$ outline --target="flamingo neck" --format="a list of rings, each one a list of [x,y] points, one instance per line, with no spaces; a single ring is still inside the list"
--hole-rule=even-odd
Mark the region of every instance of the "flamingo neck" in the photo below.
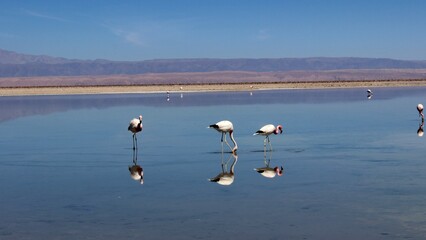
[[[232,151],[235,152],[238,148],[238,146],[233,136],[233,131],[230,131],[230,136],[232,143],[233,141],[234,147]]]

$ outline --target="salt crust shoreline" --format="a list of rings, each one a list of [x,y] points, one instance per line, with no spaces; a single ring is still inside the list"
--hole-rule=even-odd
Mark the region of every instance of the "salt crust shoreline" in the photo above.
[[[172,93],[181,92],[209,92],[232,91],[250,91],[263,90],[286,89],[316,89],[339,88],[365,88],[388,87],[409,87],[426,86],[426,79],[422,80],[380,80],[358,81],[334,81],[312,82],[291,82],[269,83],[254,83],[220,84],[183,84],[161,85],[146,85],[124,86],[78,86],[56,87],[22,87],[0,88],[0,96],[26,96],[49,95],[68,95],[91,94],[118,94],[141,93],[164,93],[168,92]]]

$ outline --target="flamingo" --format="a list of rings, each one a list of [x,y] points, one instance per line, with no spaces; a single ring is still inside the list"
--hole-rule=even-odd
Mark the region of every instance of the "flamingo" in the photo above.
[[[142,122],[142,115],[140,115],[139,118],[135,118],[131,120],[128,127],[128,131],[131,131],[133,134],[133,149],[137,148],[137,139],[136,134],[139,132],[141,132],[143,127]]]
[[[367,88],[367,92],[369,95],[373,94],[372,90],[368,89]]]
[[[210,125],[208,128],[213,128],[222,134],[221,140],[222,146],[222,153],[223,151],[223,142],[225,142],[229,147],[234,154],[237,151],[238,147],[238,146],[233,136],[233,133],[234,131],[232,122],[231,122],[227,120],[222,120],[224,121],[220,121],[215,124]],[[226,137],[226,133],[229,133],[229,135],[234,145],[234,148],[231,148],[230,144],[227,142]]]
[[[424,120],[424,116],[423,111],[424,108],[422,104],[418,104],[417,107],[417,111],[418,109],[419,114],[422,118],[422,120]]]
[[[270,151],[272,151],[272,146],[269,137],[273,132],[276,136],[278,134],[282,134],[283,130],[283,129],[282,125],[278,125],[276,128],[273,124],[269,124],[267,125],[266,125],[261,128],[256,132],[252,135],[260,135],[265,136],[264,143],[264,151],[266,151],[266,141],[269,143],[270,147]]]

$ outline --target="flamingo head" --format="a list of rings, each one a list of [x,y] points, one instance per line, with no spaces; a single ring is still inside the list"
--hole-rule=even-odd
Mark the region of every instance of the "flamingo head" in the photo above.
[[[238,145],[234,146],[233,150],[232,148],[232,153],[234,156],[237,155],[238,146],[236,146]]]
[[[282,166],[278,167],[278,166],[274,168],[274,170],[278,176],[282,176],[283,174],[283,170],[284,170]]]
[[[275,131],[275,134],[282,134],[283,133],[283,129],[282,125],[278,125]]]
[[[141,121],[142,121],[143,118],[141,114],[139,117],[140,122]]]

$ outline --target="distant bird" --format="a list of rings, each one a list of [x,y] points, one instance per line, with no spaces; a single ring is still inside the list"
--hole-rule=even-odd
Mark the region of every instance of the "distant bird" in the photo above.
[[[282,125],[278,125],[276,128],[273,124],[269,124],[267,125],[266,125],[261,128],[256,132],[252,135],[260,135],[265,136],[264,143],[264,149],[266,152],[266,142],[268,142],[270,146],[270,151],[272,151],[272,148],[269,137],[272,133],[276,135],[278,134],[282,134],[283,130],[283,129]]]
[[[136,134],[139,132],[141,132],[143,127],[142,122],[142,115],[140,115],[139,118],[135,118],[131,120],[128,127],[128,131],[131,131],[133,134],[133,149],[137,148],[137,139]]]
[[[284,170],[282,166],[281,167],[275,166],[277,167],[272,168],[268,166],[260,168],[255,168],[254,170],[261,174],[263,176],[267,178],[274,178],[276,175],[281,176],[283,175],[283,170]]]
[[[231,166],[229,172],[224,168],[227,168],[227,162],[225,165],[222,161],[222,172],[220,173],[216,176],[212,178],[208,179],[211,182],[215,182],[221,185],[231,185],[234,181],[234,175],[235,171],[234,171],[236,163],[237,163],[238,159],[238,155],[235,153],[233,153],[232,156],[234,157],[234,161],[233,161]]]
[[[371,99],[373,95],[373,94],[372,90],[368,89],[367,90],[367,99]]]
[[[227,120],[223,120],[223,121],[218,122],[215,124],[210,125],[208,128],[213,128],[219,132],[220,132],[222,136],[221,135],[222,150],[223,152],[223,142],[225,142],[229,147],[234,154],[237,151],[238,147],[238,146],[233,136],[234,129],[233,126],[232,122],[231,122]],[[229,143],[227,142],[226,137],[226,133],[229,133],[229,135],[234,145],[234,146],[232,149]]]
[[[417,107],[418,113],[419,111],[419,116],[423,117],[422,118],[422,120],[424,120],[424,116],[423,111],[424,108],[422,104],[418,104]]]

